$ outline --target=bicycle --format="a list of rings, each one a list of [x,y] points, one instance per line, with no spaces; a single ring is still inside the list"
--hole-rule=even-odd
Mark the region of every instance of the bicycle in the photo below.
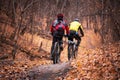
[[[75,41],[68,40],[68,60],[75,59],[77,56],[78,50],[76,45],[78,43]]]
[[[60,41],[58,39],[56,43],[55,41],[54,47],[52,51],[52,59],[53,57],[52,61],[53,59],[53,64],[59,63],[60,61],[60,52],[61,54]]]

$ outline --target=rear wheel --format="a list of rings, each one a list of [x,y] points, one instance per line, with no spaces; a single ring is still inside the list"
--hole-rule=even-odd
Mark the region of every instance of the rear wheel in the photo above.
[[[75,59],[76,59],[78,53],[78,49],[76,49],[76,45],[74,45],[74,50],[73,54]]]
[[[59,56],[60,52],[59,43],[57,41],[54,46],[53,53],[53,64],[55,64],[59,62]]]
[[[68,50],[68,60],[71,60],[73,52],[73,46],[70,44],[69,43]]]

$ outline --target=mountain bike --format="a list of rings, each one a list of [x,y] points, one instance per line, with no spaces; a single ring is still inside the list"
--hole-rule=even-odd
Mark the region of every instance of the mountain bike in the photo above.
[[[52,51],[52,59],[53,57],[52,61],[53,59],[53,64],[59,63],[60,59],[61,48],[60,47],[60,41],[58,39],[56,43],[55,41],[54,47]]]
[[[76,45],[77,43],[75,40],[73,41],[68,40],[68,60],[71,60],[76,58],[77,56],[78,50]]]

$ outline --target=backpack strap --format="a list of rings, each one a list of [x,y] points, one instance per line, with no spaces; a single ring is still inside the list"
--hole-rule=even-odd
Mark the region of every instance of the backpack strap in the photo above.
[[[58,20],[56,20],[54,21],[52,26],[55,27],[57,27],[55,26],[59,23]]]

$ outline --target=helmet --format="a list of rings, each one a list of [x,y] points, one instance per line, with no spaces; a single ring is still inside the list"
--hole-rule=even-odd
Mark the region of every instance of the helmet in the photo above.
[[[79,19],[77,18],[75,18],[74,21],[79,21]]]
[[[63,18],[63,14],[60,13],[56,16],[59,18]]]

